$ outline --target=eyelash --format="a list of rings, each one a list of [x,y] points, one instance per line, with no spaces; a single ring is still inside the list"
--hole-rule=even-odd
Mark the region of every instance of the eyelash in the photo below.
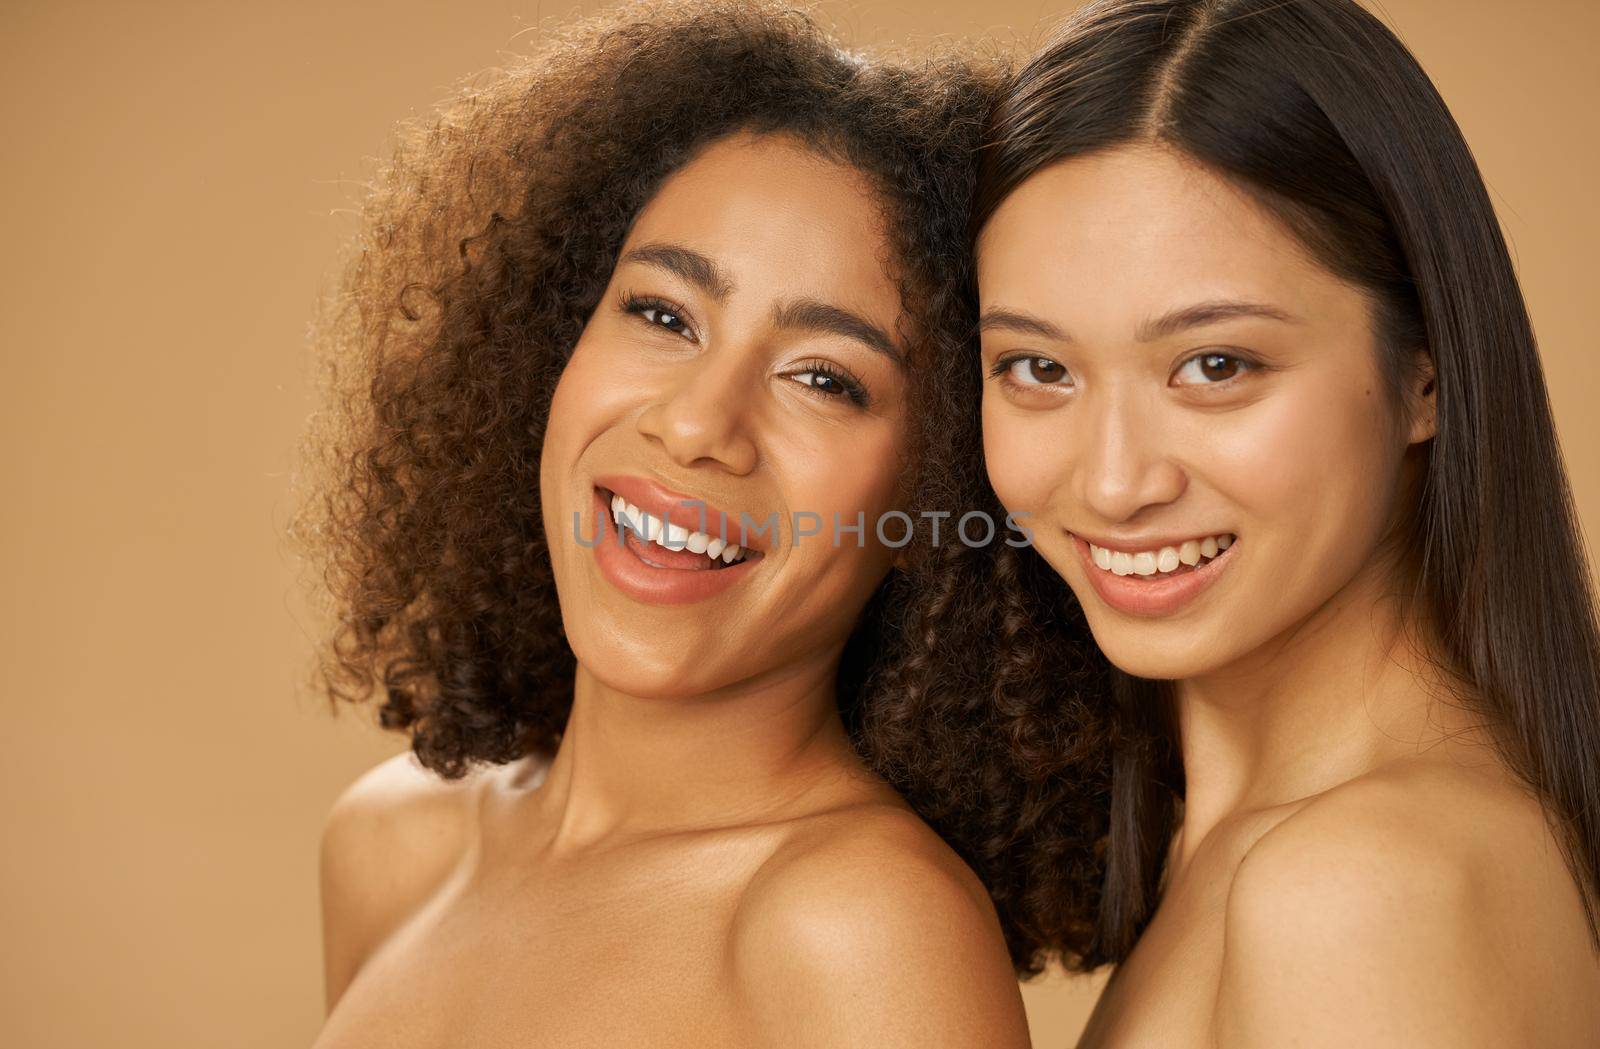
[[[662,298],[623,291],[619,307],[623,312],[639,317],[644,323],[691,341],[698,341],[689,323],[686,311],[676,304]],[[833,399],[843,396],[858,407],[865,408],[872,402],[869,393],[861,382],[843,369],[822,360],[807,360],[797,369],[787,374],[791,377],[809,374],[822,377],[838,384],[841,393],[828,392],[810,383],[798,383],[807,391],[820,398]],[[675,317],[686,331],[676,330],[646,315],[651,311]]]
[[[622,312],[639,317],[644,323],[690,341],[699,341],[690,325],[687,312],[680,306],[667,300],[652,296],[637,295],[630,291],[623,291],[619,307]],[[646,315],[649,311],[672,316],[683,326],[683,330],[678,330],[661,323],[658,319],[652,319]]]
[[[989,368],[989,378],[1007,382],[1018,388],[1047,388],[1051,386],[1066,386],[1066,384],[1029,384],[1019,383],[1010,378],[1010,371],[1019,363],[1034,360],[1042,360],[1054,362],[1063,369],[1069,377],[1071,373],[1053,359],[1036,354],[1019,353],[1001,357]]]
[[[870,394],[862,383],[843,369],[822,360],[809,360],[802,363],[797,369],[787,373],[791,377],[810,374],[823,377],[838,384],[843,393],[829,393],[809,383],[799,383],[803,388],[821,398],[834,399],[842,395],[859,408],[866,408],[871,402]]]

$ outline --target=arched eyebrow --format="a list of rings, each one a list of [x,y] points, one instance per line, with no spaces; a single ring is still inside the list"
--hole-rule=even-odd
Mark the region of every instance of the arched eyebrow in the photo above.
[[[636,262],[666,270],[695,285],[716,301],[723,302],[735,289],[734,283],[709,256],[680,245],[661,243],[652,243],[633,248],[622,257],[621,263]]]
[[[853,339],[886,356],[897,365],[904,366],[905,356],[884,329],[852,311],[814,299],[800,299],[781,304],[775,308],[773,318],[775,326],[781,329],[802,330],[834,334]]]

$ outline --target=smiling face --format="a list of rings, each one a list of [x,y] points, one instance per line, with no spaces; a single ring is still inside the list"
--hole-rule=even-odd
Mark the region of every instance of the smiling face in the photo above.
[[[1432,433],[1427,419],[1406,422],[1383,378],[1368,297],[1312,260],[1290,232],[1241,190],[1177,153],[1153,147],[1126,147],[1063,161],[1031,177],[993,214],[979,242],[985,454],[992,485],[1009,511],[1027,511],[1037,549],[1079,596],[1098,644],[1117,666],[1142,677],[1181,680],[1225,668],[1298,627],[1361,575],[1382,574],[1379,545],[1394,521],[1405,450]]]
[[[893,552],[876,542],[871,522],[895,505],[904,449],[906,378],[896,333],[901,307],[880,207],[864,177],[786,137],[740,135],[713,144],[669,178],[638,216],[623,246],[604,297],[589,320],[555,391],[540,461],[543,514],[566,633],[580,664],[610,686],[633,695],[694,695],[769,675],[831,665],[866,601],[890,566]],[[867,522],[864,546],[852,531],[833,544],[833,521],[852,527],[861,513]],[[619,544],[616,521],[635,523]],[[802,530],[821,533],[794,540],[795,514]],[[775,514],[781,530],[760,531]]]

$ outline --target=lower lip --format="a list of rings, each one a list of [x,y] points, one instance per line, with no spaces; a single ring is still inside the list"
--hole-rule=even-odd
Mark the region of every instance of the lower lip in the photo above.
[[[1186,571],[1163,577],[1119,576],[1095,565],[1088,543],[1073,534],[1072,539],[1092,585],[1100,598],[1114,609],[1127,614],[1150,618],[1172,615],[1191,603],[1220,577],[1232,560],[1231,555],[1239,545],[1237,540],[1209,562]]]
[[[719,569],[680,569],[660,567],[646,563],[625,543],[619,542],[619,532],[601,495],[596,490],[593,494],[596,528],[604,524],[598,543],[593,547],[594,556],[601,573],[609,583],[628,597],[641,602],[660,605],[679,605],[695,603],[717,595],[747,578],[761,559],[756,557]]]

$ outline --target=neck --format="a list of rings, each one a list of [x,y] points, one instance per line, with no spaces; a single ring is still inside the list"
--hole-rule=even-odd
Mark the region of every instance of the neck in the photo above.
[[[1443,699],[1451,692],[1427,656],[1430,646],[1422,625],[1385,584],[1391,574],[1376,563],[1302,622],[1248,655],[1217,671],[1176,683],[1175,697],[1185,777],[1184,820],[1173,858],[1181,870],[1212,828],[1230,815],[1270,808],[1314,796],[1459,732],[1471,730],[1471,715]]]
[[[580,664],[576,675],[572,711],[559,747],[539,792],[541,806],[555,831],[555,847],[577,848],[618,837],[703,829],[780,819],[806,809],[820,790],[840,785],[860,768],[837,711],[834,686],[835,662],[827,660],[805,666],[791,666],[715,693],[667,698],[634,696],[615,689]]]

